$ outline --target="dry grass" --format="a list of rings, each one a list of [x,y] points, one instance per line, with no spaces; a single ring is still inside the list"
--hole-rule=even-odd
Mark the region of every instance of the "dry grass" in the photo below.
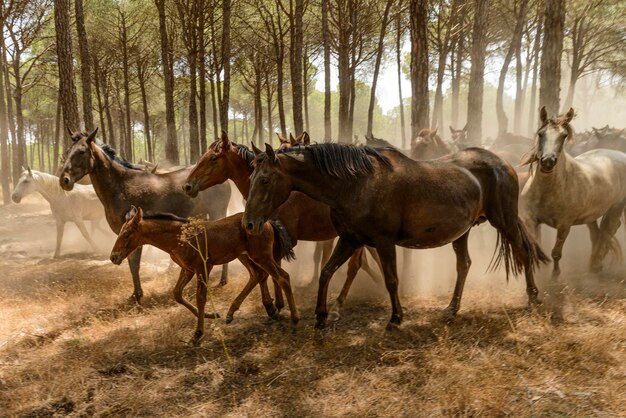
[[[461,313],[453,324],[441,322],[439,311],[447,302],[447,297],[410,294],[403,297],[406,321],[399,330],[389,333],[384,330],[390,309],[386,296],[365,297],[369,291],[354,292],[337,327],[318,334],[313,328],[314,294],[296,292],[303,319],[297,333],[291,334],[288,321],[267,321],[256,292],[228,326],[220,320],[209,323],[208,336],[222,332],[233,361],[227,361],[218,339],[210,337],[197,349],[186,344],[196,326],[193,316],[172,301],[169,292],[177,273],[159,260],[141,266],[146,299],[142,309],[127,302],[132,289],[127,268],[110,265],[105,254],[95,256],[74,252],[58,260],[48,260],[54,234],[31,257],[27,230],[49,235],[53,229],[46,215],[19,217],[14,206],[0,210],[0,414],[8,416],[355,416],[624,416],[626,401],[626,294],[622,271],[605,274],[600,279],[577,274],[557,302],[564,301],[564,321],[555,325],[544,310],[529,312],[524,307],[519,285],[501,297],[470,286]],[[241,268],[233,265],[232,284],[214,292],[222,314],[245,280]]]

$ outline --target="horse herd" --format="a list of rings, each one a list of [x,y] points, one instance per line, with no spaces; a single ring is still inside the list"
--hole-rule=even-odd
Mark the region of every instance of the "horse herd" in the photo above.
[[[321,243],[315,251],[315,277],[320,267],[315,326],[323,329],[330,314],[337,316],[359,268],[374,276],[363,251],[368,250],[382,272],[392,307],[388,330],[401,324],[404,314],[398,294],[396,245],[408,249],[440,247],[451,242],[455,253],[457,276],[453,296],[444,314],[452,318],[458,311],[471,262],[467,240],[472,227],[487,221],[497,230],[498,239],[491,267],[504,266],[506,276],[524,273],[529,304],[540,303],[534,274],[539,265],[551,261],[539,244],[539,226],[544,223],[557,230],[557,239],[551,254],[554,278],[559,275],[562,249],[571,226],[585,224],[589,227],[592,249],[590,268],[598,271],[609,252],[621,257],[621,250],[615,236],[626,206],[626,154],[618,150],[621,144],[613,138],[609,149],[596,148],[608,134],[620,138],[621,132],[597,131],[572,147],[574,110],[551,118],[542,107],[535,139],[524,144],[526,153],[519,174],[509,162],[519,161],[519,143],[493,144],[491,150],[468,146],[466,130],[452,130],[452,148],[432,130],[423,130],[412,142],[411,151],[400,151],[381,139],[367,138],[367,145],[311,144],[307,134],[287,140],[279,136],[281,144],[278,151],[266,144],[264,151],[231,142],[225,133],[211,145],[195,166],[161,174],[127,163],[96,139],[96,132],[74,134],[59,177],[25,169],[12,196],[16,204],[28,192],[39,191],[49,202],[58,227],[55,256],[59,256],[64,222],[74,221],[87,240],[95,248],[83,221],[104,217],[117,236],[110,258],[116,265],[128,258],[137,303],[142,297],[139,269],[142,245],[151,245],[166,251],[181,270],[173,296],[198,318],[192,342],[197,345],[204,335],[204,319],[217,317],[217,313],[205,313],[208,277],[214,265],[223,265],[220,284],[228,283],[227,263],[237,258],[249,272],[248,282],[230,306],[226,318],[228,323],[250,292],[259,284],[263,303],[268,315],[274,319],[287,302],[294,328],[300,319],[288,273],[281,268],[281,260],[293,258],[293,247],[301,240]],[[349,259],[348,272],[344,287],[330,312],[327,306],[328,285],[335,271]],[[227,181],[231,179],[246,200],[244,212],[225,217],[231,191]],[[197,279],[196,306],[185,300],[183,290],[195,275]],[[567,149],[589,149],[574,158]],[[269,292],[267,277],[274,281],[274,299]],[[87,175],[93,186],[76,184]]]

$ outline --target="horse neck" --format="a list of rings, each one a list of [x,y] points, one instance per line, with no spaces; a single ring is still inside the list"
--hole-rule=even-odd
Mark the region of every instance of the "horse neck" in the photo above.
[[[182,222],[163,220],[155,220],[147,219],[142,221],[138,230],[140,245],[151,245],[158,248],[167,253],[171,254],[177,250],[180,246],[179,240],[182,230]]]
[[[58,177],[51,175],[46,173],[36,172],[33,177],[35,179],[36,191],[39,192],[50,204],[56,203],[65,197],[66,193],[60,186]]]
[[[309,160],[301,161],[286,157],[280,158],[282,170],[290,176],[293,190],[299,191],[306,194],[312,198],[326,204],[331,207],[336,207],[338,203],[337,195],[344,194],[346,190],[346,181],[329,175],[325,175]]]
[[[228,160],[231,166],[229,178],[234,182],[244,199],[247,199],[250,191],[250,176],[253,170],[249,166],[245,159],[238,155],[237,151],[231,151],[230,150]]]
[[[95,191],[107,211],[112,209],[117,210],[125,200],[122,191],[122,186],[127,179],[131,177],[130,169],[126,169],[119,164],[113,163],[96,145],[92,145],[92,149],[94,158],[94,165],[90,177],[92,183]]]

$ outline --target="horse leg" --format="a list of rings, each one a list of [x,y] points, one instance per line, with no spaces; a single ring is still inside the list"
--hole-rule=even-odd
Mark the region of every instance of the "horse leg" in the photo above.
[[[197,318],[198,315],[198,310],[190,303],[184,298],[183,294],[183,290],[194,276],[194,272],[185,269],[181,269],[178,280],[173,290],[173,295],[176,302],[182,305],[192,312]],[[204,313],[205,318],[209,318],[214,319],[219,318],[219,314],[215,313]]]
[[[136,302],[139,304],[143,295],[143,292],[141,286],[139,274],[140,265],[142,250],[142,246],[140,246],[128,256],[128,262],[132,277],[134,289],[133,296]]]
[[[222,267],[221,276],[219,284],[219,286],[223,286],[227,284],[228,282],[228,264],[223,264]]]
[[[195,346],[199,345],[204,335],[204,313],[207,296],[207,278],[202,274],[196,274],[197,285],[196,294],[196,302],[198,311],[197,320],[197,327],[190,342]],[[207,271],[207,277],[213,266],[208,264],[207,265],[205,271]]]
[[[368,263],[366,254],[364,251],[363,256],[363,264],[361,268],[370,276],[375,283],[382,283],[382,279],[380,275],[370,267],[369,263]],[[374,260],[380,272],[382,273],[382,265],[376,249],[372,247],[367,246],[365,247]]]
[[[322,269],[319,280],[318,294],[316,308],[316,320],[315,329],[323,329],[326,324],[326,320],[328,316],[327,303],[327,296],[330,280],[337,269],[347,261],[350,257],[360,246],[340,237],[329,260]]]
[[[456,257],[456,263],[457,277],[453,297],[448,307],[444,311],[444,316],[449,319],[450,319],[456,315],[459,309],[465,282],[472,262],[468,250],[468,243],[469,231],[453,242],[453,247]]]
[[[93,252],[97,252],[97,250],[96,246],[88,232],[82,220],[78,220],[74,222],[78,228],[83,236],[88,242],[92,248]]]
[[[330,308],[330,313],[333,317],[333,321],[338,321],[340,318],[340,311],[358,271],[361,268],[363,259],[365,255],[363,251],[363,246],[354,252],[350,258],[348,266],[348,271],[345,282],[339,295],[334,305]]]
[[[242,290],[231,304],[225,321],[228,323],[232,322],[235,312],[238,311],[241,305],[257,284],[259,284],[261,289],[262,302],[269,317],[274,318],[278,312],[275,307],[270,295],[267,285],[267,274],[263,271],[246,255],[242,254],[239,258],[240,261],[249,272],[249,279],[248,281]]]
[[[587,224],[589,230],[591,243],[592,244],[590,260],[589,264],[591,270],[593,263],[597,249],[598,238],[600,234],[599,226],[596,220]]]
[[[56,219],[56,226],[57,232],[56,241],[56,245],[54,254],[54,258],[58,258],[60,255],[61,244],[63,239],[65,222],[59,219]]]
[[[376,243],[376,248],[379,254],[383,268],[385,283],[387,289],[391,300],[392,308],[392,313],[391,318],[387,326],[387,330],[392,330],[401,324],[403,317],[403,312],[398,294],[398,279],[396,261],[396,251],[394,243]]]
[[[300,318],[291,287],[289,274],[276,263],[272,257],[262,256],[252,260],[259,265],[266,272],[271,275],[274,280],[278,282],[282,290],[284,291],[290,311],[291,320],[291,324],[294,330]]]
[[[621,218],[623,214],[626,200],[615,205],[608,210],[602,218],[599,229],[599,233],[597,241],[595,258],[592,261],[592,271],[600,271],[602,267],[602,262],[609,250],[613,250],[618,257],[622,255],[617,252],[622,251],[613,242],[614,236],[621,223]]]
[[[557,279],[561,273],[560,266],[560,260],[562,256],[562,249],[570,230],[570,226],[561,226],[557,228],[557,234],[556,241],[551,254],[553,260],[553,264],[552,279]]]

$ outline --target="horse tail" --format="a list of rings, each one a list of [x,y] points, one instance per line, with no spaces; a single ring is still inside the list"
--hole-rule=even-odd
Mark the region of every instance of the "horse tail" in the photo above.
[[[507,282],[510,274],[517,275],[524,271],[525,266],[534,271],[541,264],[549,263],[550,259],[544,252],[538,243],[529,233],[523,222],[518,217],[517,224],[517,228],[521,238],[522,248],[516,246],[514,241],[498,230],[496,246],[492,259],[489,265],[488,269],[492,271],[504,264],[505,267]],[[523,248],[523,252],[519,250]]]
[[[278,247],[280,258],[289,261],[295,260],[295,255],[291,238],[287,230],[283,224],[278,220],[271,220],[270,223],[274,229],[276,240],[275,238],[275,243]]]

